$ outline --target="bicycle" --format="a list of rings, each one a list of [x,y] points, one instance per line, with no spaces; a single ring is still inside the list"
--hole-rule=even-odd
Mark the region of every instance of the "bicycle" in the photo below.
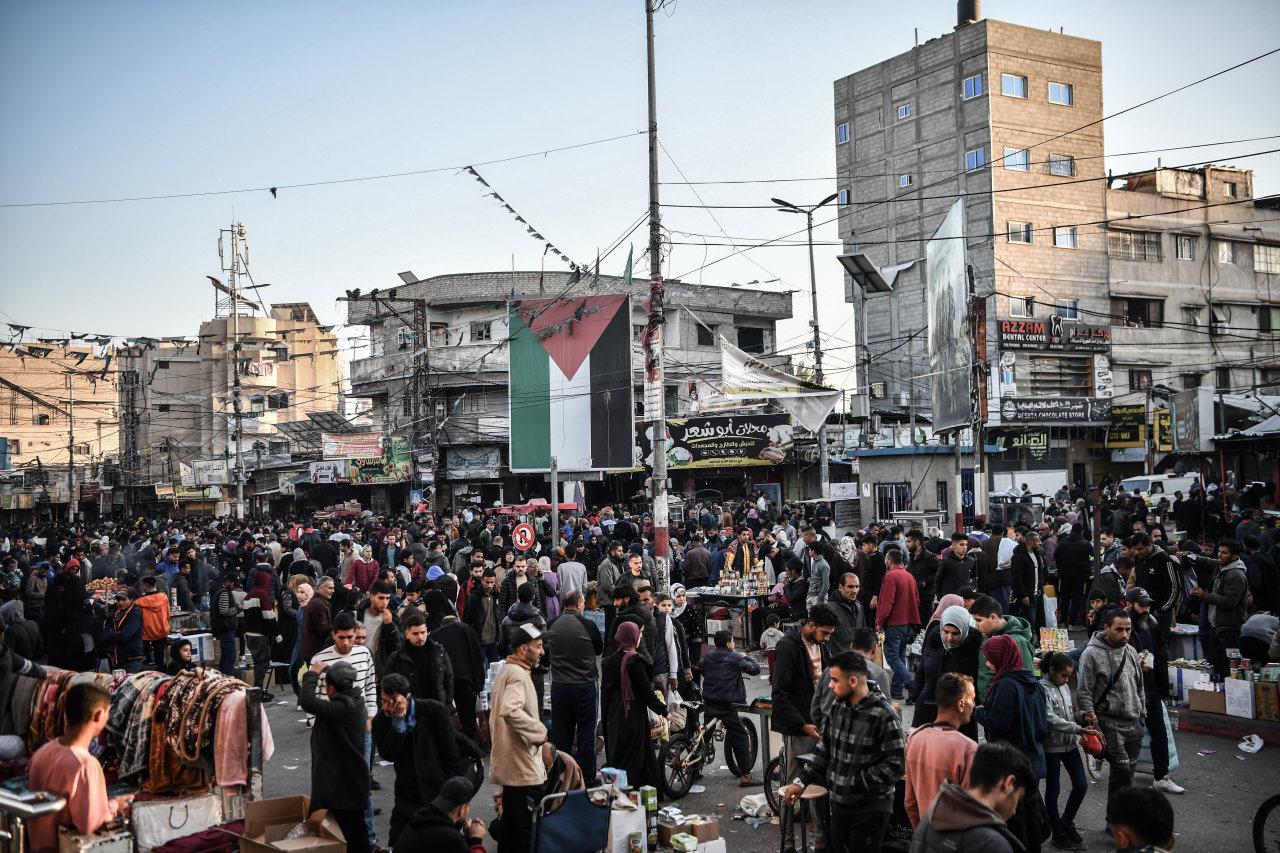
[[[1263,802],[1255,814],[1253,821],[1253,842],[1255,853],[1277,853],[1280,849],[1280,794],[1272,796]]]
[[[686,731],[672,736],[662,747],[659,756],[664,794],[669,799],[679,799],[688,793],[704,767],[713,763],[715,756],[715,743],[725,741],[726,731],[723,723],[718,717],[705,721],[691,733]],[[750,760],[747,768],[738,768],[731,749],[725,748],[726,763],[734,776],[746,775],[754,764],[759,752],[759,737],[753,722],[738,716],[747,731],[750,755]],[[686,701],[684,705],[692,711],[698,711],[704,707],[704,702]]]

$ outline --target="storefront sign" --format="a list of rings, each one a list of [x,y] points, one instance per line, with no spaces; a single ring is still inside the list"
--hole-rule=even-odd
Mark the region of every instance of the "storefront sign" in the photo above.
[[[857,482],[850,482],[838,483],[834,482],[830,484],[830,490],[828,497],[831,501],[857,500],[859,496],[859,486]]]
[[[1000,401],[1001,422],[1005,424],[1109,424],[1112,405],[1109,400],[1082,398],[1005,398]]]
[[[1107,432],[1106,447],[1114,449],[1145,447],[1146,442],[1145,421],[1145,405],[1112,405],[1112,422]]]
[[[1029,456],[1035,460],[1041,460],[1048,456],[1050,445],[1050,437],[1048,432],[1041,430],[1031,431],[1019,430],[1021,431],[998,434],[994,439],[995,445],[1003,450],[1026,450]]]
[[[1170,412],[1166,410],[1160,410],[1153,413],[1156,450],[1162,452],[1172,452],[1172,428]]]
[[[1110,327],[1106,326],[1092,326],[1054,316],[1043,319],[1008,319],[1000,321],[999,344],[1001,349],[1050,350],[1084,352],[1108,352],[1111,347]]]
[[[315,484],[323,484],[346,483],[350,482],[347,462],[343,460],[327,460],[310,462],[310,483]]]
[[[324,460],[339,459],[368,458],[380,457],[383,452],[383,434],[376,433],[322,433],[322,455]]]
[[[385,484],[410,481],[411,462],[409,442],[406,438],[392,437],[389,452],[378,458],[354,458],[348,460],[349,481],[354,484]]]
[[[789,415],[769,415],[719,416],[667,420],[669,438],[666,447],[668,466],[671,470],[722,467],[768,466],[784,463],[793,446],[793,430]],[[639,456],[646,467],[652,467],[651,425],[637,425],[637,444]]]
[[[467,480],[494,479],[500,477],[501,461],[501,453],[499,447],[449,447],[446,454],[446,478],[452,480]]]
[[[193,461],[192,466],[195,487],[225,484],[229,482],[228,464],[226,460],[210,460],[208,461]]]

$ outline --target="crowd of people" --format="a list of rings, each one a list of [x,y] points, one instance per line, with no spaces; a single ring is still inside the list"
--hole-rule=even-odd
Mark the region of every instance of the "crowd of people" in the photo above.
[[[757,787],[746,729],[732,707],[745,701],[744,679],[762,671],[728,631],[709,632],[690,591],[714,585],[723,572],[762,567],[770,584],[768,603],[749,614],[769,664],[773,730],[782,736],[788,800],[815,782],[828,791],[824,801],[804,801],[818,838],[828,850],[878,850],[886,837],[914,834],[913,849],[1038,850],[1046,840],[1061,849],[1084,849],[1074,821],[1088,790],[1078,742],[1097,736],[1110,769],[1106,818],[1114,839],[1160,847],[1170,841],[1172,813],[1161,797],[1185,790],[1168,776],[1167,666],[1171,624],[1187,615],[1199,622],[1215,668],[1225,673],[1229,648],[1257,661],[1280,658],[1275,613],[1277,538],[1273,519],[1244,511],[1211,549],[1184,534],[1174,546],[1165,523],[1189,535],[1176,506],[1164,517],[1139,499],[1118,495],[1096,512],[1062,494],[1051,499],[1041,523],[1003,527],[981,524],[953,535],[881,524],[839,534],[822,508],[809,515],[756,494],[742,501],[693,504],[673,525],[670,573],[659,577],[649,516],[609,506],[566,517],[557,531],[546,513],[533,517],[538,541],[526,552],[512,547],[510,520],[471,506],[454,513],[237,521],[140,519],[130,524],[14,526],[0,535],[0,617],[11,672],[41,659],[67,669],[179,670],[196,667],[189,641],[168,642],[175,612],[200,622],[216,637],[222,672],[246,672],[257,686],[289,685],[312,726],[312,800],[331,811],[356,851],[437,841],[463,851],[493,833],[500,851],[527,852],[540,797],[594,780],[599,766],[625,770],[630,785],[664,787],[655,731],[669,725],[673,706],[700,699],[686,726],[714,717],[725,724],[727,761],[740,786]],[[1036,659],[1036,630],[1050,613],[1059,623],[1089,630],[1082,650]],[[394,764],[394,806],[382,834],[373,805],[375,755]],[[485,778],[484,751],[500,817],[488,828],[469,818],[469,805]],[[1133,770],[1144,732],[1151,734],[1155,788],[1133,788]],[[122,588],[104,603],[89,594],[104,581]],[[1057,610],[1044,610],[1047,583],[1058,586]],[[104,818],[126,803],[97,804]],[[908,651],[923,628],[918,662]],[[1095,550],[1092,526],[1105,518]]]

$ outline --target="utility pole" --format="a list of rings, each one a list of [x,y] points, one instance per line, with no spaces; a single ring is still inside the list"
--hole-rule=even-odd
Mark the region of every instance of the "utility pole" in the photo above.
[[[235,498],[232,509],[233,518],[242,521],[245,515],[244,492],[245,471],[242,448],[243,428],[241,375],[240,355],[242,350],[239,328],[239,308],[242,301],[255,305],[240,295],[239,280],[243,260],[242,249],[246,231],[242,223],[233,222],[230,228],[221,232],[230,236],[230,256],[229,260],[222,252],[221,234],[219,241],[219,252],[222,259],[222,270],[227,274],[228,280],[226,286],[211,277],[216,289],[226,294],[230,307],[229,321],[227,325],[227,357],[229,374],[228,381],[232,396],[234,428],[228,430],[235,443]]]
[[[803,214],[806,218],[811,287],[811,302],[812,318],[810,322],[813,336],[812,347],[814,351],[814,376],[816,384],[822,385],[824,381],[823,360],[819,322],[813,237],[813,212],[837,199],[839,194],[832,194],[817,204],[809,207],[802,207],[774,197],[771,201],[778,205],[781,212]],[[827,447],[827,429],[825,419],[818,433],[818,449],[820,480],[820,499],[829,500],[830,490],[830,471]]]
[[[552,533],[551,548],[553,553],[558,543],[559,537],[559,483],[558,460],[554,454],[551,458],[550,469],[551,513],[551,527]]]
[[[71,379],[71,373],[69,369],[65,375],[65,382],[67,397],[68,431],[68,488],[69,492],[68,515],[68,522],[74,526],[78,513],[78,501],[76,491],[74,429],[74,403]]]
[[[132,368],[122,371],[123,408],[122,427],[123,435],[121,485],[124,489],[126,518],[133,519],[134,491],[139,463],[137,447],[139,418],[137,404],[138,371]]]
[[[657,589],[663,593],[669,589],[669,560],[670,556],[665,411],[665,383],[663,329],[665,320],[664,301],[665,290],[661,273],[661,223],[659,195],[654,17],[655,5],[661,0],[644,0],[646,11],[649,186],[649,238],[650,298],[645,353],[645,403],[652,426],[652,443],[653,453],[652,482],[654,539]]]

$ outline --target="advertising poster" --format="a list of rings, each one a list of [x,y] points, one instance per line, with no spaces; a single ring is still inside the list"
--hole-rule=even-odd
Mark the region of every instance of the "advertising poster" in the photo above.
[[[352,484],[385,484],[409,481],[411,462],[408,439],[401,437],[391,437],[390,452],[377,458],[360,458],[347,460],[349,480]]]
[[[784,462],[793,446],[793,430],[789,414],[767,415],[756,415],[700,417],[667,420],[669,438],[666,449],[669,470],[682,470],[718,467],[770,466]],[[648,468],[652,467],[651,425],[637,425],[636,435],[637,451],[641,463]]]
[[[968,318],[963,205],[958,199],[926,247],[927,269],[927,313],[929,367],[935,432],[967,426],[971,419],[970,373],[971,369],[971,344]]]
[[[325,460],[380,457],[382,453],[383,434],[376,433],[322,433],[322,455]]]

